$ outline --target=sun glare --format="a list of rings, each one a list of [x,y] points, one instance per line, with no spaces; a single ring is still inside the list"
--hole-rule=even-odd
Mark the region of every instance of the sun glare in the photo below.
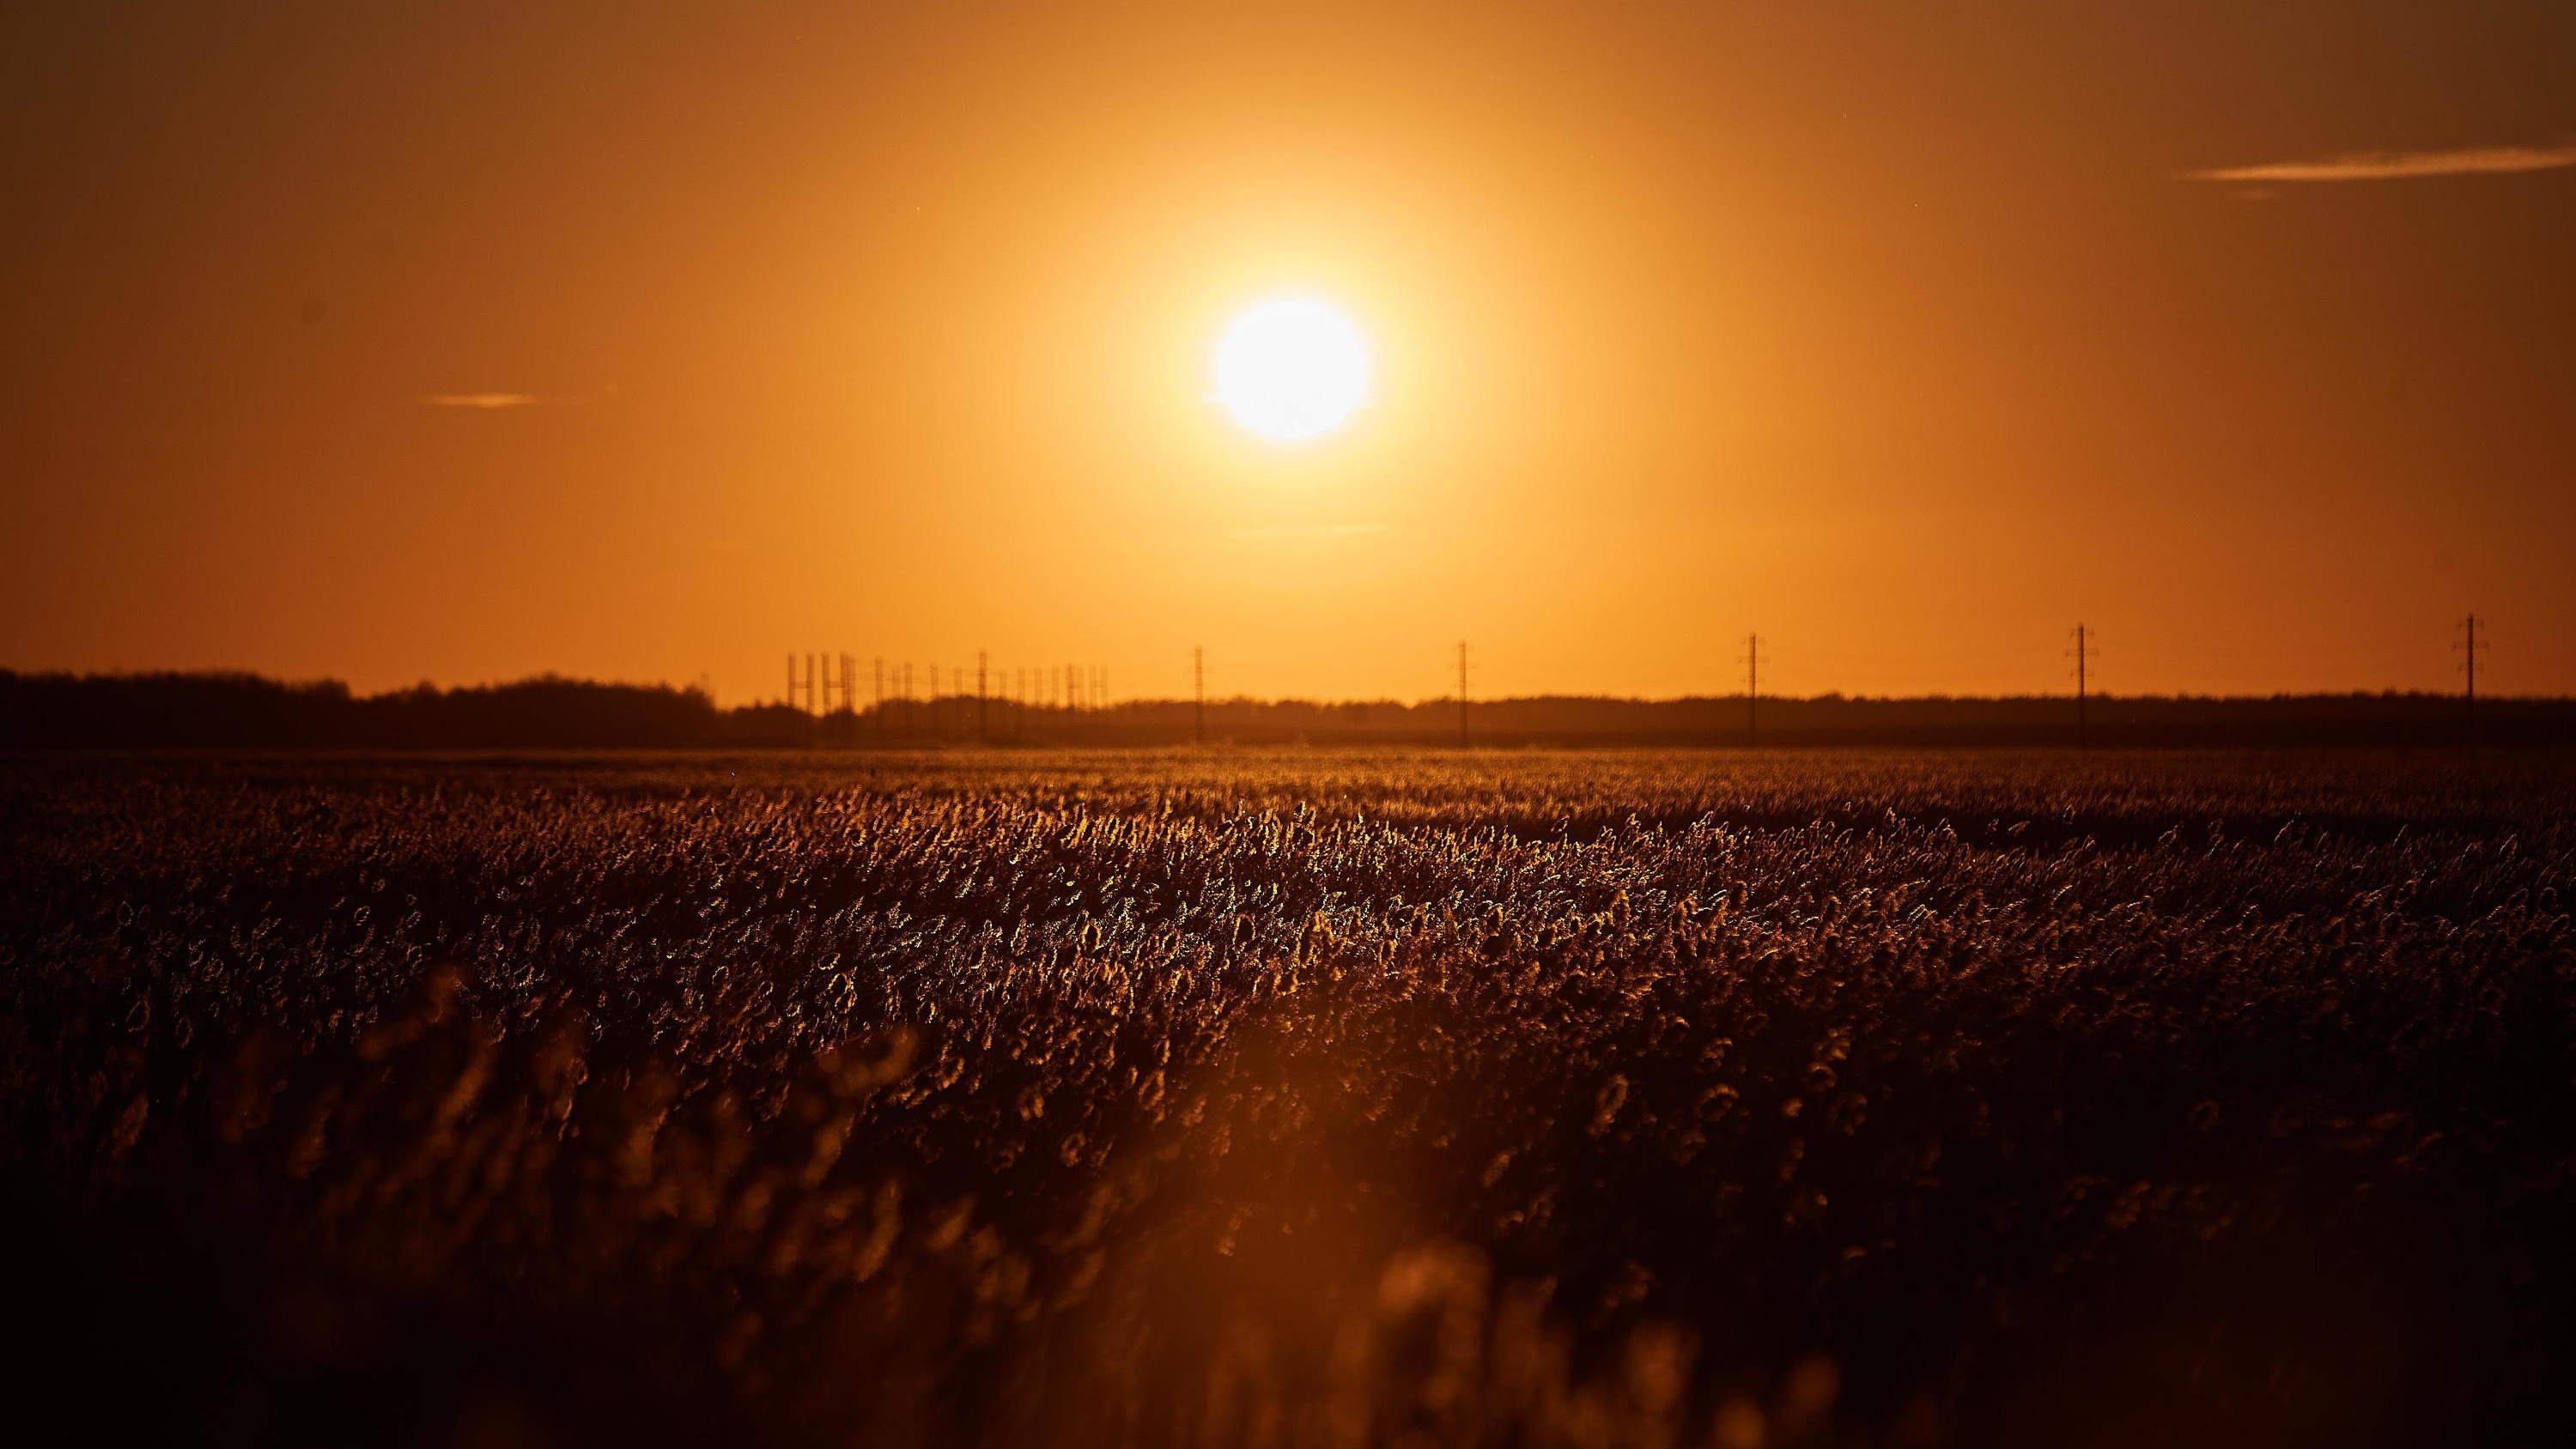
[[[1305,440],[1339,428],[1366,399],[1371,369],[1366,346],[1357,328],[1337,310],[1313,298],[1289,297],[1262,302],[1238,317],[1220,343],[1215,360],[1216,396],[1239,423],[1256,433],[1279,442]]]

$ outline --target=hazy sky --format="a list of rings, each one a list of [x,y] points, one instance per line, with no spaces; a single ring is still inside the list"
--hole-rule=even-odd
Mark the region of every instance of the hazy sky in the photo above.
[[[2576,4],[1757,3],[1264,6],[81,4],[0,16],[0,667],[235,667],[377,687],[562,673],[711,683],[729,701],[777,694],[788,649],[951,664],[1106,663],[1117,694],[1181,694],[1197,643],[1222,694],[1441,694],[1457,638],[1474,643],[1477,692],[1726,692],[1755,628],[1781,692],[2028,692],[2068,688],[2067,628],[2099,631],[2098,684],[2118,692],[2454,687],[2453,621],[2474,607],[2494,642],[2480,683],[2507,692],[2576,689]],[[1208,399],[1212,350],[1232,314],[1282,290],[1335,298],[1373,348],[1374,400],[1350,428],[1293,448],[1250,437]]]

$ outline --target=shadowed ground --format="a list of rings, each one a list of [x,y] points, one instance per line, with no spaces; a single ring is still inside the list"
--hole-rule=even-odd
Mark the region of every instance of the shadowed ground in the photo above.
[[[79,1402],[99,1431],[244,1441],[1148,1444],[2385,1443],[2526,1437],[2563,1423],[2576,1139],[2574,767],[2543,755],[1512,754],[1329,754],[70,760],[0,765],[0,1127],[28,1312],[49,1338],[34,1381]]]

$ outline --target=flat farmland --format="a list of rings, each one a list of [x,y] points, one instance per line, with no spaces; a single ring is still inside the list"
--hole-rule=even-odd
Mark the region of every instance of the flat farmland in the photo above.
[[[244,1442],[1224,1445],[2359,1444],[2555,1438],[2576,1336],[2576,760],[2542,753],[1231,752],[96,758],[0,761],[0,1160],[39,1383],[126,1385],[81,1397],[96,1431]]]

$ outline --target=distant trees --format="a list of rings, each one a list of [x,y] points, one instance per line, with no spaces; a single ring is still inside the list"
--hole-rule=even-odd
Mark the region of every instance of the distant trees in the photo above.
[[[943,729],[915,717],[898,702],[820,717],[777,703],[722,709],[702,690],[592,682],[549,675],[511,683],[442,689],[428,684],[361,698],[340,682],[287,683],[244,673],[73,675],[0,673],[0,750],[250,748],[568,749],[793,747],[973,741],[976,733],[964,714]],[[2103,745],[2451,744],[2465,737],[2458,697],[2417,692],[2262,697],[2095,697],[2091,733]],[[2049,745],[2074,742],[2062,697],[1867,699],[1830,694],[1807,699],[1763,698],[1764,744]],[[1734,745],[1743,739],[1744,695],[1656,701],[1591,697],[1492,698],[1475,705],[1475,739],[1482,745]],[[1456,702],[1210,700],[1202,715],[1207,740],[1243,744],[1391,744],[1455,742]],[[1014,713],[994,738],[1017,744],[1154,745],[1188,742],[1203,725],[1195,700],[1128,701],[1100,711]],[[2481,701],[2478,738],[2484,743],[2576,745],[2576,700],[2510,698]]]
[[[506,684],[442,689],[428,685],[360,699],[339,681],[294,684],[243,673],[95,675],[0,673],[0,748],[689,747],[735,742],[731,717],[702,692],[659,686],[605,684],[550,676]]]

